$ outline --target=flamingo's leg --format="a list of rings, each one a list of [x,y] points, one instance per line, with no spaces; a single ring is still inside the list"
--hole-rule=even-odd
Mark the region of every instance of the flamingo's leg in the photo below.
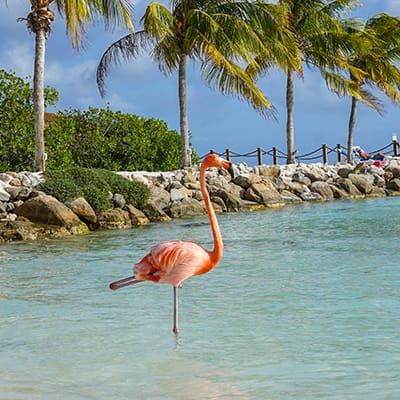
[[[178,288],[180,287],[175,287],[174,285],[174,318],[173,327],[173,331],[176,335],[179,333],[178,322]]]

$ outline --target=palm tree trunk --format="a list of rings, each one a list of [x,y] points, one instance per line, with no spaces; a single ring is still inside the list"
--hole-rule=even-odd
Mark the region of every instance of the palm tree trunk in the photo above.
[[[294,86],[293,71],[288,70],[287,75],[286,98],[287,116],[286,130],[287,142],[287,164],[295,163],[295,159],[294,154],[295,154],[294,145],[294,119],[293,115],[294,103]]]
[[[180,58],[178,76],[179,99],[180,117],[180,129],[182,149],[181,158],[181,166],[182,168],[191,166],[191,162],[189,142],[189,132],[187,110],[186,75],[186,55],[182,53]]]
[[[350,164],[351,163],[353,162],[353,158],[352,151],[353,146],[354,130],[358,105],[358,100],[354,97],[352,97],[351,110],[349,119],[348,132],[348,136],[347,147],[348,155],[347,160]]]
[[[44,75],[45,53],[45,47],[46,35],[44,30],[38,30],[35,34],[35,59],[34,70],[33,85],[34,97],[33,101],[34,105],[35,131],[35,157],[34,166],[36,171],[44,171],[45,167],[44,130]]]

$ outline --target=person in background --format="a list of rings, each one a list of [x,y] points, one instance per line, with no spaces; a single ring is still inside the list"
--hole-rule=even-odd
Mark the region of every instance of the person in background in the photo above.
[[[354,162],[359,163],[360,161],[364,161],[372,159],[372,160],[379,161],[383,161],[385,157],[386,156],[382,153],[378,153],[374,155],[371,154],[366,152],[359,146],[353,146],[352,150]]]

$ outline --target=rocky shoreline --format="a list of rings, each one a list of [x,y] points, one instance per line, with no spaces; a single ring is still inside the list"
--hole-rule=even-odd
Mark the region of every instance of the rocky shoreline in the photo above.
[[[84,197],[64,203],[34,188],[44,179],[40,173],[19,172],[0,173],[0,243],[63,237],[70,235],[84,234],[97,229],[124,229],[156,222],[168,221],[174,218],[194,217],[205,214],[205,207],[201,197],[199,181],[199,167],[169,172],[118,172],[129,180],[138,180],[143,182],[151,189],[151,197],[147,204],[140,210],[127,203],[119,193],[110,194],[110,209],[97,216]],[[207,173],[208,190],[215,209],[219,212],[249,211],[269,207],[281,207],[287,204],[300,203],[307,201],[329,201],[337,199],[375,197],[400,195],[400,160],[390,159],[384,168],[364,162],[355,166],[347,164],[328,165],[320,164],[297,164],[277,166],[265,165],[250,167],[243,163],[234,164],[234,178],[225,171],[210,169]]]

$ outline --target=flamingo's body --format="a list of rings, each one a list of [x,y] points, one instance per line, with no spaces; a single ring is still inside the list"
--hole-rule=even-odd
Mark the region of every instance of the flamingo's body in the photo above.
[[[174,288],[174,333],[178,334],[178,289],[183,281],[193,276],[203,274],[209,272],[218,263],[222,256],[223,252],[223,243],[217,220],[211,202],[206,186],[205,171],[210,167],[222,167],[230,171],[231,164],[214,154],[210,154],[203,161],[200,172],[200,180],[201,190],[210,222],[214,241],[214,249],[210,251],[195,243],[187,241],[175,240],[165,241],[153,246],[148,254],[139,262],[133,268],[133,276],[111,283],[110,288],[114,290],[143,281],[151,281],[157,283],[166,283],[171,284]]]

